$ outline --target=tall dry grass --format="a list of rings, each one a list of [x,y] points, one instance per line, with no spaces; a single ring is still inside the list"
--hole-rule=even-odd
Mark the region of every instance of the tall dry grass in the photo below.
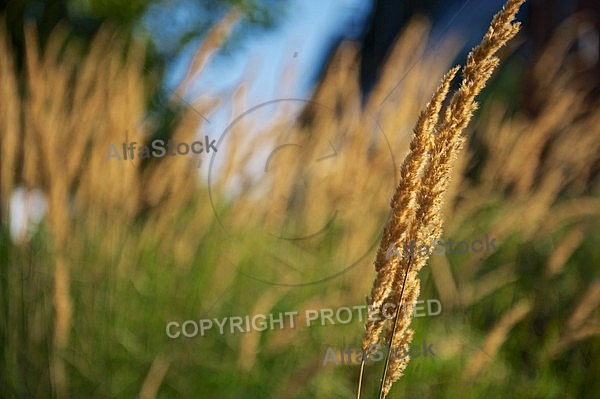
[[[29,190],[42,189],[49,205],[46,220],[52,242],[53,296],[53,358],[50,368],[53,393],[56,397],[68,397],[69,383],[64,356],[69,347],[73,321],[72,276],[86,248],[85,237],[91,232],[110,232],[110,239],[102,239],[102,252],[113,258],[119,278],[125,278],[131,268],[130,254],[145,240],[156,242],[157,235],[174,240],[172,233],[166,232],[170,220],[183,204],[191,198],[195,174],[191,164],[166,161],[165,166],[151,165],[143,169],[138,161],[124,164],[105,162],[106,150],[110,145],[128,141],[147,142],[151,131],[144,121],[149,88],[156,84],[143,73],[144,48],[135,43],[127,47],[124,55],[118,47],[121,35],[113,28],[105,26],[90,44],[89,53],[85,55],[81,43],[67,42],[68,30],[65,26],[58,27],[49,39],[44,54],[40,54],[35,27],[31,25],[26,28],[26,91],[23,97],[17,89],[17,78],[3,22],[0,40],[3,52],[0,79],[2,83],[2,135],[0,139],[2,215],[6,218],[10,213],[8,199],[15,188],[22,186]],[[191,141],[195,131],[202,122],[193,110],[186,109],[173,136],[175,141]],[[148,208],[161,210],[145,224],[144,231],[133,241],[128,231],[140,213]],[[206,53],[219,46],[222,27],[218,26],[207,41],[212,45],[202,50]],[[213,104],[198,102],[193,106],[206,114]],[[123,241],[134,250],[130,252],[120,250]],[[225,19],[224,26],[231,25],[231,21]],[[87,223],[82,232],[82,219]],[[182,256],[191,255],[176,251]]]
[[[473,134],[473,139],[479,143],[478,150],[486,153],[484,161],[476,161],[473,152],[469,161],[463,163],[463,177],[477,168],[477,178],[464,178],[456,184],[457,199],[449,210],[450,229],[456,229],[471,219],[487,214],[486,230],[500,242],[520,241],[525,251],[543,253],[542,260],[535,272],[536,277],[535,300],[521,297],[505,309],[483,342],[484,351],[494,357],[510,339],[511,333],[521,325],[548,314],[546,292],[556,294],[557,284],[582,273],[586,280],[578,285],[575,297],[569,305],[552,311],[570,322],[551,340],[541,357],[545,363],[551,363],[591,338],[600,335],[597,323],[600,304],[594,293],[599,279],[592,272],[597,269],[598,259],[591,255],[583,261],[577,261],[587,241],[592,240],[600,218],[600,204],[598,200],[598,168],[600,151],[597,131],[598,105],[589,101],[585,81],[578,79],[577,54],[567,51],[574,43],[578,16],[574,16],[560,27],[533,68],[533,90],[530,95],[537,111],[533,114],[521,109],[511,116],[500,102],[493,101],[484,113]],[[435,261],[432,269],[441,296],[458,308],[468,309],[523,281],[523,272],[517,268],[523,262],[505,261],[482,273],[479,265],[487,259],[487,255],[468,257],[461,273],[435,273]],[[464,373],[466,378],[472,378],[484,372],[492,360],[480,351],[470,359]],[[550,243],[549,249],[541,250],[541,243]],[[578,317],[586,313],[586,322]]]
[[[451,82],[459,68],[454,68],[445,76],[432,99],[421,114],[415,128],[410,151],[401,168],[400,182],[390,203],[394,215],[387,224],[374,263],[378,274],[367,302],[373,309],[380,309],[384,303],[398,304],[415,302],[420,294],[420,282],[418,273],[427,262],[428,256],[408,257],[387,259],[391,243],[401,248],[404,242],[430,243],[441,235],[443,222],[442,208],[455,162],[465,141],[461,135],[471,119],[477,106],[474,100],[500,62],[495,53],[519,32],[520,24],[512,22],[524,0],[509,0],[501,12],[494,17],[481,44],[474,48],[468,56],[461,85],[443,111],[442,104],[447,96]],[[414,333],[410,328],[410,317],[399,317],[401,310],[396,306],[393,322],[389,322],[384,341],[391,348],[407,347],[411,343]],[[380,397],[386,397],[395,381],[401,377],[410,359],[409,355],[400,359],[395,357],[386,359]],[[380,340],[380,334],[387,322],[386,318],[378,320],[367,320],[362,348],[366,352]],[[407,314],[412,313],[412,307],[408,305]]]
[[[86,369],[71,353],[76,346],[82,350],[90,342],[73,342],[74,327],[80,324],[82,303],[74,303],[73,295],[81,280],[102,276],[101,268],[86,269],[91,245],[98,243],[96,262],[111,265],[110,277],[117,284],[143,281],[144,268],[137,262],[146,247],[153,246],[175,257],[177,276],[189,273],[198,250],[214,220],[213,211],[197,179],[197,160],[178,156],[144,164],[136,160],[124,162],[105,162],[109,145],[135,141],[139,144],[150,142],[153,128],[145,117],[145,103],[158,83],[142,70],[144,49],[138,44],[127,45],[117,30],[105,25],[86,50],[82,44],[68,38],[68,30],[64,25],[53,32],[42,55],[33,24],[26,28],[26,50],[25,95],[17,91],[17,76],[5,31],[0,39],[2,54],[2,105],[0,111],[3,133],[0,139],[3,225],[7,225],[11,213],[9,198],[16,188],[42,189],[49,205],[44,223],[51,239],[50,254],[38,268],[52,278],[32,282],[28,289],[36,293],[47,281],[52,283],[51,309],[39,308],[44,315],[51,314],[52,354],[49,380],[55,397],[70,397],[69,369]],[[339,48],[314,96],[314,100],[336,110],[335,115],[306,107],[303,112],[312,114],[310,123],[296,122],[283,113],[270,129],[257,135],[241,137],[250,130],[241,125],[232,132],[231,143],[215,192],[226,194],[227,182],[238,178],[243,188],[239,198],[252,198],[266,188],[252,184],[253,177],[238,166],[247,164],[255,149],[268,143],[299,142],[306,150],[300,159],[275,160],[273,177],[268,182],[274,203],[266,209],[261,198],[234,202],[223,221],[227,226],[246,221],[238,230],[281,221],[269,209],[283,209],[288,217],[317,214],[327,218],[331,209],[344,208],[343,220],[351,225],[332,256],[342,268],[368,250],[363,236],[376,237],[386,214],[382,205],[394,184],[394,170],[389,148],[380,131],[388,130],[393,154],[407,144],[402,130],[414,117],[417,108],[411,102],[399,113],[395,105],[409,89],[417,99],[424,98],[433,87],[411,74],[377,113],[381,118],[375,121],[370,111],[361,111],[357,85],[348,97],[348,82],[357,81],[356,46]],[[374,92],[373,99],[386,92],[385,82],[400,79],[410,66],[406,55],[417,58],[424,52],[424,43],[418,40],[429,28],[419,20],[407,28],[405,37],[397,43],[392,58],[397,62],[384,70],[382,83]],[[206,121],[202,117],[217,105],[216,99],[190,101],[194,109],[185,107],[171,138],[175,142],[191,142]],[[197,75],[234,21],[231,16],[213,30],[195,58],[181,86],[174,89],[173,103],[179,102],[191,78]],[[224,290],[235,277],[236,263],[248,253],[227,247],[227,242],[215,262],[220,270],[212,285],[215,291]],[[323,130],[340,155],[335,166],[307,174],[304,165],[322,154],[323,148],[315,138]],[[273,272],[272,279],[283,284],[322,275],[323,269],[294,272],[280,267],[280,261],[274,256],[265,260],[264,268]],[[290,207],[293,176],[302,173],[308,185],[304,196],[312,200]],[[354,288],[332,294],[338,300],[351,297],[365,288],[365,279],[354,275],[349,282]],[[446,66],[440,58],[425,56],[422,62],[430,73],[439,73]],[[255,310],[267,313],[275,303],[269,290],[256,303]],[[243,83],[236,96],[234,113],[241,113],[244,89]],[[276,250],[286,254],[292,246],[284,242],[282,248],[265,247],[263,254],[270,255]],[[30,328],[43,336],[48,330],[38,317]],[[378,218],[364,212],[365,207],[380,209]],[[99,295],[85,292],[82,297],[98,302]],[[185,223],[176,223],[184,209],[188,209]],[[165,364],[169,362],[160,354],[152,364]],[[249,338],[242,341],[242,348],[253,346]],[[373,180],[373,171],[383,171],[383,176]],[[312,257],[317,265],[324,259]],[[253,364],[251,356],[242,363]],[[312,220],[308,228],[320,224]],[[148,376],[157,371],[150,366]]]

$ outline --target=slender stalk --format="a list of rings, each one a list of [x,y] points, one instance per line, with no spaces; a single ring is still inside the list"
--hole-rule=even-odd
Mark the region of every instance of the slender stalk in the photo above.
[[[384,399],[384,388],[385,380],[387,376],[388,367],[389,363],[389,356],[391,352],[391,348],[394,336],[395,336],[396,330],[397,325],[401,309],[397,308],[395,317],[389,342],[390,350],[386,356],[386,360],[383,373],[381,380],[379,395],[379,399]],[[413,258],[411,253],[406,270],[404,279],[399,299],[399,304],[403,303],[402,302],[402,297],[406,286],[406,282],[412,262]]]
[[[362,381],[364,372],[365,360],[363,356],[363,360],[361,362],[359,377],[357,393],[357,399],[360,399],[362,387]]]
[[[361,395],[362,388],[362,384],[364,372],[365,361],[364,356],[360,367],[358,386],[357,391],[357,399],[360,399]],[[382,376],[379,394],[379,399],[383,399],[383,388],[386,376],[389,363],[389,351],[386,357],[386,361],[384,367],[383,376]],[[407,277],[410,269],[411,264],[413,259],[411,254],[407,267],[400,295],[399,303],[402,303],[402,298],[406,284]],[[391,347],[396,330],[398,319],[401,310],[397,308],[392,329],[392,333],[390,339],[390,347]]]

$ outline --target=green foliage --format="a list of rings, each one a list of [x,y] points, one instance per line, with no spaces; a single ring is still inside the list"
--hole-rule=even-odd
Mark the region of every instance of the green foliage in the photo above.
[[[295,331],[267,330],[260,335],[254,366],[248,369],[239,366],[245,333],[221,334],[214,328],[203,337],[169,339],[165,333],[165,322],[253,315],[253,305],[265,292],[276,289],[235,274],[231,282],[216,290],[213,282],[226,272],[221,269],[220,226],[215,222],[200,243],[192,265],[182,269],[170,253],[158,249],[158,243],[147,243],[140,251],[136,262],[124,272],[114,265],[115,254],[102,253],[103,240],[112,240],[108,232],[90,231],[82,238],[81,259],[74,255],[72,295],[75,305],[70,350],[68,355],[72,397],[131,398],[138,394],[152,362],[160,355],[169,360],[168,370],[157,397],[277,398],[297,378],[297,389],[290,393],[293,398],[339,398],[351,396],[355,390],[358,366],[321,366],[326,347],[355,344],[362,331],[361,324],[308,327],[298,324]],[[523,271],[518,281],[473,305],[464,313],[445,308],[440,316],[414,319],[415,342],[425,339],[433,343],[437,357],[413,359],[404,376],[392,390],[392,395],[437,398],[519,397],[524,398],[593,398],[598,387],[594,377],[600,370],[592,360],[600,349],[598,342],[588,341],[554,359],[544,355],[579,298],[578,284],[562,280],[584,278],[584,273],[598,273],[577,265],[587,264],[598,241],[592,236],[570,263],[571,271],[558,279],[538,280],[535,286],[523,283],[531,278],[529,272]],[[50,387],[45,369],[50,359],[52,313],[50,308],[52,287],[51,258],[43,227],[25,247],[19,248],[10,243],[6,229],[2,229],[0,251],[3,268],[0,278],[2,296],[0,341],[4,350],[2,361],[2,396],[8,398],[26,397],[37,391],[37,397],[49,397]],[[513,330],[487,372],[467,383],[460,378],[470,357],[477,352],[487,333],[518,298],[533,296],[537,304],[535,310]],[[279,297],[270,309],[271,313],[302,309],[303,304],[320,293],[340,290],[340,282],[332,281],[315,287],[291,290]],[[527,250],[527,245],[508,242],[499,247],[498,253],[518,251],[517,269],[543,261],[543,256]],[[364,395],[377,392],[380,364],[367,367]],[[423,270],[423,298],[436,298],[430,270]],[[264,261],[248,250],[242,261],[259,264]],[[174,222],[174,228],[184,227],[186,211],[182,211],[182,218]],[[287,333],[293,338],[273,347]],[[124,242],[119,251],[131,251]],[[226,287],[226,296],[218,297]],[[134,227],[129,234],[139,234]],[[485,262],[496,263],[492,257]]]

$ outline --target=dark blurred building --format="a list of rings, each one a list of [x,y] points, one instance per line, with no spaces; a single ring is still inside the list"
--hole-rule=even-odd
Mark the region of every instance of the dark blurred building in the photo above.
[[[487,28],[492,15],[502,7],[505,0],[375,0],[368,26],[362,40],[360,81],[363,95],[367,95],[377,80],[382,66],[393,42],[407,22],[417,14],[427,15],[434,23],[433,33],[458,31],[467,37],[466,51],[478,42]],[[598,98],[600,83],[600,65],[599,61],[600,43],[598,32],[600,32],[600,0],[527,0],[518,16],[525,21],[524,28],[521,35],[525,37],[525,42],[519,56],[523,57],[527,66],[535,62],[559,26],[576,13],[586,16],[580,20],[581,35],[572,51],[581,51],[586,70],[582,76]]]
[[[442,0],[376,0],[367,31],[363,38],[361,51],[362,55],[361,59],[360,82],[363,93],[367,94],[372,88],[378,79],[381,67],[393,43],[403,27],[417,14],[435,15]]]
[[[567,33],[576,38],[569,53],[574,58],[573,71],[577,84],[589,91],[589,100],[596,101],[600,96],[600,0],[529,0],[530,6],[525,31],[527,35],[527,47],[530,52],[530,62],[532,63],[536,61],[553,38],[564,39],[560,37],[556,37],[558,28],[569,22]],[[529,111],[535,114],[539,105],[536,101],[525,102]],[[526,82],[530,90],[535,90],[535,80],[533,76],[529,76]]]

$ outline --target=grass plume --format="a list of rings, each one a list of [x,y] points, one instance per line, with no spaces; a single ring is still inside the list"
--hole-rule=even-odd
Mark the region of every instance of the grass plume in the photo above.
[[[417,122],[409,153],[402,166],[401,180],[391,201],[393,215],[387,225],[374,262],[377,274],[368,302],[373,309],[379,309],[384,302],[397,304],[413,302],[419,296],[420,286],[418,273],[427,261],[428,256],[402,258],[392,257],[386,260],[385,256],[391,243],[399,244],[414,240],[418,243],[430,242],[442,233],[442,207],[455,161],[464,143],[464,138],[460,135],[470,121],[478,104],[473,100],[481,91],[499,63],[499,59],[495,55],[500,48],[516,35],[520,28],[520,23],[513,23],[515,16],[524,0],[509,0],[501,12],[494,17],[481,43],[470,52],[463,70],[463,79],[460,87],[441,116],[442,104],[448,93],[450,83],[459,69],[454,67],[444,78],[438,89]],[[413,332],[410,328],[411,317],[399,318],[399,308],[393,321],[381,320],[367,320],[363,340],[363,348],[366,352],[370,346],[378,342],[383,328],[389,324],[384,340],[392,348],[407,345],[412,340]],[[386,397],[393,383],[401,377],[410,359],[407,355],[403,359],[388,358],[384,367],[380,397]],[[361,366],[361,380],[364,362]],[[408,315],[411,309],[406,309]]]

